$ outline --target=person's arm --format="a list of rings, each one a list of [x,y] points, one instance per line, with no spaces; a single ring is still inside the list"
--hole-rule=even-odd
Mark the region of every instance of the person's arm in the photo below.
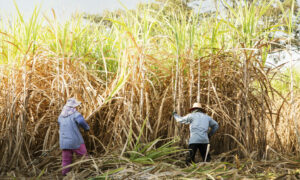
[[[215,134],[215,133],[219,127],[218,123],[214,120],[212,118],[211,120],[210,118],[209,125],[211,129],[208,135],[210,137]]]
[[[89,131],[90,129],[89,125],[87,123],[84,118],[80,113],[75,119],[75,120],[85,131]]]
[[[192,120],[189,115],[189,114],[183,117],[179,116],[176,112],[173,112],[173,115],[176,121],[180,123],[186,124],[190,124],[192,121]]]

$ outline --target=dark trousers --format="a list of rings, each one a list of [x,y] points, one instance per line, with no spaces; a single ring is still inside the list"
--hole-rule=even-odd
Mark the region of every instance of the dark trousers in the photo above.
[[[189,153],[189,157],[187,159],[187,164],[192,163],[190,162],[195,162],[195,157],[197,150],[198,149],[199,149],[203,162],[205,159],[206,152],[207,150],[207,145],[209,144],[189,144],[189,147],[188,148],[190,149]],[[209,152],[206,159],[206,162],[210,162],[211,158]]]

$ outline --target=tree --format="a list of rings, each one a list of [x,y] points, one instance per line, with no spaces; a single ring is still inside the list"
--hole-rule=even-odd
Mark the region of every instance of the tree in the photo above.
[[[192,8],[188,4],[197,0],[155,0],[155,2],[149,3],[139,3],[136,10],[130,10],[133,11],[141,10],[149,8],[156,12],[160,11],[162,6],[164,6],[164,8],[161,13],[163,15],[171,18],[174,14],[174,10],[180,12],[191,12]],[[127,13],[123,10],[119,9],[118,10],[110,11],[104,11],[101,15],[99,14],[91,14],[85,13],[83,17],[85,19],[91,21],[95,23],[100,23],[106,26],[110,27],[112,24],[109,20],[105,19],[108,17],[118,17],[122,15],[123,13]]]

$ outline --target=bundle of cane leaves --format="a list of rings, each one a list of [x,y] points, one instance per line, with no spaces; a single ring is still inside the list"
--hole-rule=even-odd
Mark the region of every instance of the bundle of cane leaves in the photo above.
[[[166,162],[171,162],[175,160],[173,156],[177,156],[185,151],[186,151],[177,146],[173,146],[178,142],[178,139],[172,140],[167,141],[163,139],[157,139],[153,141],[148,143],[142,144],[143,143],[136,144],[135,148],[132,150],[126,151],[124,155],[132,162],[134,163],[138,163],[147,165],[152,164],[163,161]],[[161,146],[156,145],[160,142],[167,142],[162,144]]]

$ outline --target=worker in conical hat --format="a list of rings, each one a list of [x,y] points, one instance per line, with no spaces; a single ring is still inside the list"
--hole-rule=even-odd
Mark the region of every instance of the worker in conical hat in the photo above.
[[[190,108],[190,113],[183,117],[179,116],[176,112],[173,112],[173,115],[176,121],[185,124],[190,124],[190,129],[189,150],[190,148],[189,156],[187,160],[187,164],[192,163],[190,162],[195,162],[195,156],[198,148],[199,150],[203,161],[209,162],[211,159],[210,155],[208,151],[209,144],[209,140],[212,135],[214,135],[219,127],[218,123],[209,116],[207,115],[205,110],[201,105],[200,103],[194,103],[192,108]]]

